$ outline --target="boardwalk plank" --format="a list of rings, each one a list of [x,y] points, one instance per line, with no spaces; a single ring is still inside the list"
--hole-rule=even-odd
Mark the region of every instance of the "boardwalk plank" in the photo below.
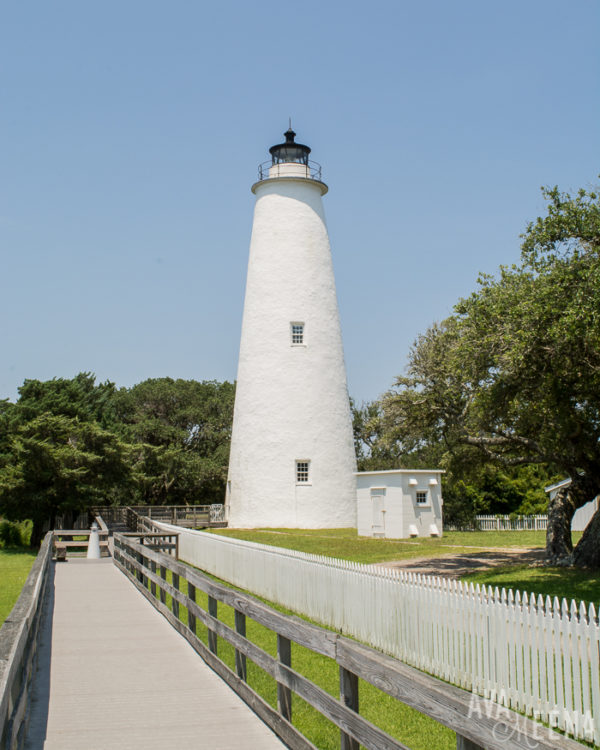
[[[122,748],[209,747],[237,750],[241,747],[284,748],[276,737],[228,686],[198,657],[190,646],[107,559],[98,561],[74,560],[56,567],[53,614],[46,619],[43,649],[38,672],[27,744],[28,750],[98,750]]]

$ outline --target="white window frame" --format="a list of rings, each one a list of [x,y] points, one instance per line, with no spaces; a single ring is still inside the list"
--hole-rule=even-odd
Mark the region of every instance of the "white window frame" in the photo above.
[[[300,321],[290,321],[290,342],[292,346],[306,346],[306,327],[304,322]],[[293,340],[298,337],[302,339],[299,341]],[[295,331],[295,329],[300,328],[301,326],[301,331]]]
[[[419,507],[425,507],[430,504],[429,499],[429,494],[428,490],[417,490],[415,494],[415,504]],[[419,496],[424,496],[424,501],[419,501]]]
[[[305,486],[311,484],[311,480],[310,465],[311,463],[309,459],[297,459],[295,462],[295,481],[296,485]],[[301,473],[306,475],[306,479],[300,479]],[[306,466],[306,469],[300,468]]]

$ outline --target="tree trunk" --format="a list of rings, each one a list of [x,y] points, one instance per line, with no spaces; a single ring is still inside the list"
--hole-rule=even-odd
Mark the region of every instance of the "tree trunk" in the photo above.
[[[32,523],[32,529],[30,539],[30,546],[35,548],[39,547],[44,536],[44,529],[45,519],[35,518]]]
[[[548,505],[548,520],[546,536],[546,563],[551,565],[562,564],[570,564],[573,549],[571,537],[571,522],[576,509],[570,486],[560,489]]]
[[[600,510],[597,510],[585,529],[582,536],[573,553],[573,564],[578,567],[584,567],[596,569],[600,569]]]
[[[591,563],[575,562],[571,537],[571,523],[575,511],[594,498],[600,489],[599,484],[588,476],[575,474],[570,485],[559,490],[553,500],[549,501],[548,512],[548,522],[546,538],[546,564],[553,565],[591,565]],[[589,546],[586,541],[585,552],[582,547],[576,559],[583,560],[592,555],[591,560],[596,558],[589,550]],[[590,533],[593,539],[593,530]],[[600,521],[598,528],[600,532]]]

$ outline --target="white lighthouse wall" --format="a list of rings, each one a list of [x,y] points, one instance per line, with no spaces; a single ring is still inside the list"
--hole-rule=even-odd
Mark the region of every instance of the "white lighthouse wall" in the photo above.
[[[357,524],[359,536],[380,536],[388,538],[407,538],[411,536],[432,536],[433,526],[441,537],[442,531],[442,511],[441,478],[442,470],[387,470],[376,472],[360,472],[356,474],[357,488]],[[425,504],[417,504],[417,492],[427,492],[427,500]]]
[[[250,250],[237,381],[227,497],[229,525],[235,527],[347,527],[356,525],[355,457],[344,360],[332,262],[321,197],[321,184],[313,180],[271,179],[254,186],[257,197]],[[309,484],[296,484],[295,461],[309,460]],[[304,345],[291,345],[291,323],[304,323]]]

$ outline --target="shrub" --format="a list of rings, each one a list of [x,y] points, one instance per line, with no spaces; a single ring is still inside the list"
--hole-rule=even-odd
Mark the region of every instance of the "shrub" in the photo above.
[[[19,524],[5,520],[0,522],[0,543],[5,547],[10,547],[23,546],[23,537],[22,530]]]

